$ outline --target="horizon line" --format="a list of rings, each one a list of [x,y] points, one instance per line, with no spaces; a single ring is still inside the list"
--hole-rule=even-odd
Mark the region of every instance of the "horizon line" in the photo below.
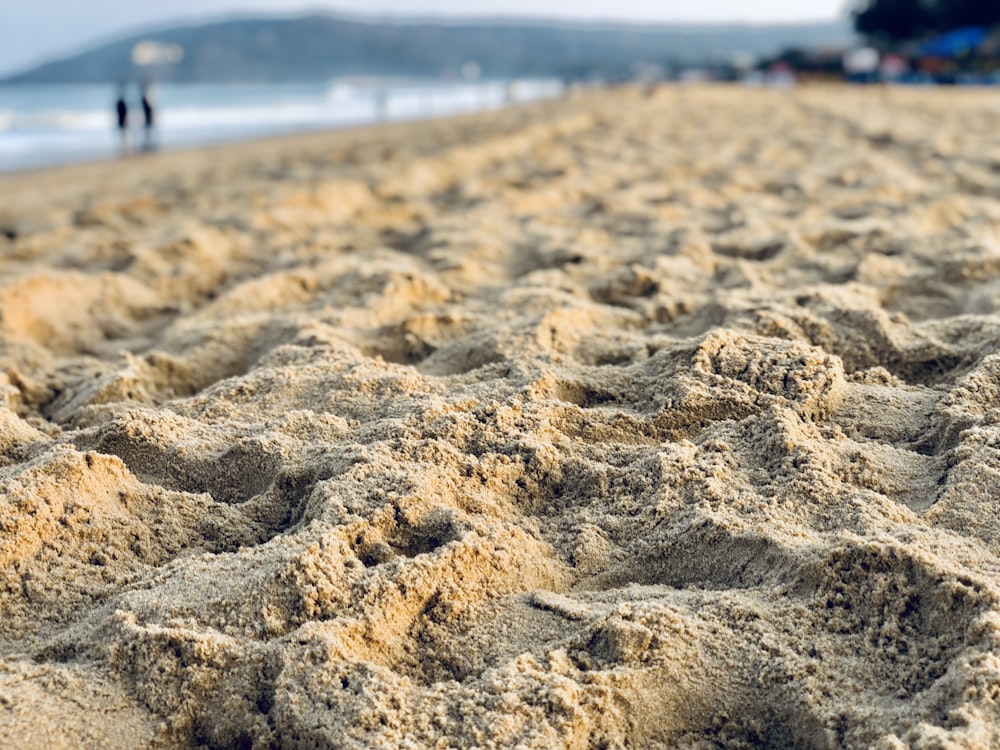
[[[153,34],[171,29],[204,26],[242,20],[290,20],[314,17],[321,17],[367,24],[475,26],[525,26],[546,27],[663,30],[672,29],[698,31],[732,28],[788,28],[825,25],[848,22],[848,15],[835,15],[831,17],[782,21],[726,20],[691,21],[645,20],[640,19],[616,20],[599,17],[581,19],[559,16],[520,14],[405,14],[386,12],[380,14],[323,8],[304,8],[297,11],[233,11],[209,14],[202,16],[183,16],[168,20],[128,26],[93,38],[87,42],[67,47],[64,51],[36,59],[9,69],[0,69],[0,79],[6,79],[40,66],[82,53],[94,48],[144,34]]]

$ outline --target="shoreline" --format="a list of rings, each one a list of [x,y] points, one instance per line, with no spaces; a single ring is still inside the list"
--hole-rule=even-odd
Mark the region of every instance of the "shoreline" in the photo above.
[[[174,148],[141,152],[83,161],[55,164],[10,171],[0,171],[0,182],[60,171],[72,171],[78,168],[85,170],[104,166],[136,164],[146,160],[158,166],[158,162],[175,156],[186,160],[197,156],[210,157],[218,152],[224,152],[231,149],[238,152],[255,150],[255,146],[292,147],[298,143],[305,145],[313,145],[317,142],[343,137],[348,139],[378,132],[393,134],[398,130],[407,131],[439,123],[446,125],[451,122],[474,121],[511,111],[536,109],[568,104],[596,94],[588,94],[568,99],[554,99],[514,104],[498,109],[441,115],[402,121],[379,122],[258,135],[236,140],[202,144],[184,145]]]
[[[511,82],[487,81],[472,84],[386,81],[379,85],[342,80],[326,84],[208,87],[164,87],[154,101],[157,123],[155,138],[163,151],[244,141],[275,135],[317,132],[393,122],[402,123],[479,111],[483,112],[554,97],[559,93],[556,82],[543,80]],[[109,118],[102,93],[94,86],[48,95],[34,87],[20,97],[11,97],[0,112],[0,164],[5,172],[115,157],[120,152],[118,134]],[[134,110],[129,135],[133,153],[140,153],[144,130],[136,124]]]

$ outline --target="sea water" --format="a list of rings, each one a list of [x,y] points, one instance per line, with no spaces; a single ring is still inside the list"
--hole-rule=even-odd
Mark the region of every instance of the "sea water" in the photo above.
[[[510,104],[558,96],[562,91],[561,82],[552,80],[449,82],[396,81],[373,79],[343,79],[324,84],[211,84],[163,85],[150,89],[155,109],[157,148],[167,149],[239,140],[266,135],[364,125],[382,121],[399,121],[494,109]],[[112,157],[122,152],[115,111],[117,87],[88,85],[0,85],[0,172]],[[144,142],[141,94],[135,86],[125,93],[130,111],[129,141],[131,149],[140,149]]]

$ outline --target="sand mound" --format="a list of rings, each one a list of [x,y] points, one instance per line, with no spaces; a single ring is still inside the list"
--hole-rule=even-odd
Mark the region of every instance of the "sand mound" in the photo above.
[[[556,747],[988,747],[1000,743],[1000,207],[1000,156],[994,144],[995,105],[983,93],[808,90],[790,93],[685,89],[643,98],[629,91],[448,122],[299,138],[5,178],[0,189],[0,583],[0,743],[10,747],[287,748]]]

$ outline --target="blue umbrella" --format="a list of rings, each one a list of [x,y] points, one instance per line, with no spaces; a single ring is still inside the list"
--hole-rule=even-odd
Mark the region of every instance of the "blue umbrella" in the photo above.
[[[978,47],[985,42],[988,36],[987,30],[982,27],[966,27],[949,32],[923,45],[921,49],[922,54],[937,57],[956,57]]]

